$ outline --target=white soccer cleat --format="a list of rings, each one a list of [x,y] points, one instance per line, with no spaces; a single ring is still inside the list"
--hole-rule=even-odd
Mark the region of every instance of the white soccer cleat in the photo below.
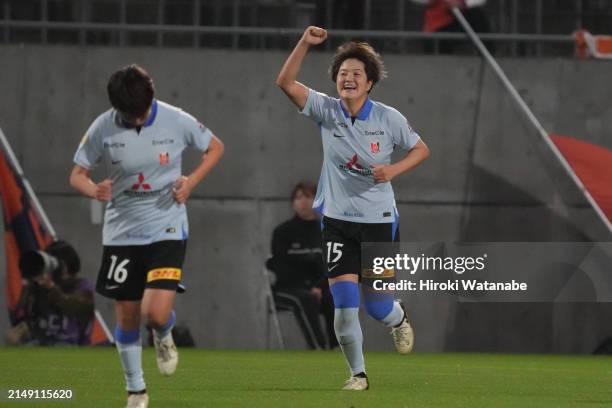
[[[158,369],[162,375],[169,376],[175,373],[178,362],[178,352],[171,333],[169,333],[160,341],[154,333],[154,344],[156,351],[156,357]]]
[[[361,391],[369,389],[369,383],[367,377],[359,377],[351,376],[345,383],[342,390],[354,391]]]
[[[144,394],[130,394],[128,397],[127,404],[126,408],[147,408],[149,400],[148,396],[145,392]]]
[[[400,304],[404,312],[404,317],[401,323],[397,326],[392,328],[391,331],[396,349],[401,354],[407,354],[411,352],[413,348],[414,342],[414,333],[412,328],[408,320],[408,316],[403,302],[399,301]]]

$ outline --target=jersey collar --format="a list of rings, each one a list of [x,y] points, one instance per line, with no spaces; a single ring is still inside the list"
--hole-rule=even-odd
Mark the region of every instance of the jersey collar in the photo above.
[[[363,121],[367,119],[370,112],[372,108],[373,104],[369,97],[368,97],[360,110],[357,115],[356,118],[359,120]],[[342,110],[345,117],[345,118],[349,118],[350,117],[350,113],[346,110],[342,102],[342,100],[340,100],[340,105]]]
[[[151,111],[146,121],[144,122],[143,127],[147,127],[151,126],[154,122],[156,118],[158,108],[158,104],[156,99],[154,99],[151,106]],[[122,127],[127,128],[129,129],[134,127],[124,122],[121,116],[117,111],[116,113],[116,123]]]
[[[151,112],[149,116],[143,125],[144,127],[148,127],[152,125],[154,123],[157,113],[158,104],[156,99],[154,99],[152,103]]]

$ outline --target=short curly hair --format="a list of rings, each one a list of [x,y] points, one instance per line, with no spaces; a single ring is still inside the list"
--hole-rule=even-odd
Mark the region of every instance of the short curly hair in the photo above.
[[[372,46],[365,42],[354,41],[350,41],[339,46],[335,54],[331,65],[329,71],[332,81],[336,82],[338,73],[343,62],[347,59],[354,58],[364,63],[367,79],[372,81],[373,85],[387,77],[387,72],[380,54],[376,52]]]

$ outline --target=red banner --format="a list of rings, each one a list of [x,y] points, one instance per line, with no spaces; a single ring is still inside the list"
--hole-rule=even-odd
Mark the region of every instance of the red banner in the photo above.
[[[22,287],[22,277],[18,265],[21,254],[27,251],[43,249],[54,240],[41,222],[33,207],[24,187],[21,178],[11,166],[4,151],[0,151],[0,190],[3,210],[5,250],[7,263],[6,284],[6,298],[12,320],[17,312],[15,308],[20,298]]]
[[[27,193],[22,179],[17,172],[10,164],[5,152],[0,149],[0,196],[2,200],[6,262],[6,298],[12,324],[19,319],[24,311],[17,308],[23,286],[22,274],[19,268],[19,261],[22,254],[27,251],[44,249],[55,239],[46,228],[35,210]],[[90,339],[92,345],[109,342],[100,322],[95,318]]]
[[[612,151],[606,148],[566,136],[554,135],[550,135],[553,141],[559,149],[588,191],[610,221],[612,221]]]

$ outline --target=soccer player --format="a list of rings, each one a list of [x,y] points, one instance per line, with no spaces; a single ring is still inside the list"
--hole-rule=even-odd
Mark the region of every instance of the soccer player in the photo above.
[[[307,28],[282,68],[276,82],[301,112],[319,124],[322,138],[324,159],[316,198],[314,204],[324,214],[322,235],[323,249],[327,264],[327,273],[335,307],[334,330],[352,375],[342,389],[347,390],[365,390],[369,388],[362,348],[363,337],[358,316],[360,302],[361,254],[361,242],[397,242],[399,238],[399,218],[390,181],[400,174],[410,171],[429,156],[429,150],[401,113],[390,107],[370,99],[369,94],[376,83],[385,77],[384,65],[380,57],[369,44],[361,42],[348,42],[338,48],[330,68],[331,79],[335,82],[339,100],[308,88],[296,80],[306,54],[310,47],[323,43],[327,37],[326,29],[311,26]],[[394,299],[392,294],[377,293],[363,286],[365,308],[370,315],[391,329],[396,349],[403,354],[409,353],[413,345],[413,332],[402,304]],[[391,155],[396,146],[409,151],[402,159],[391,165]]]
[[[70,185],[84,195],[107,203],[103,231],[103,254],[96,287],[97,292],[115,300],[116,321],[115,340],[125,375],[129,407],[145,407],[149,404],[141,364],[141,348],[140,330],[141,316],[153,330],[158,369],[164,375],[172,375],[176,370],[178,355],[171,333],[176,318],[173,306],[177,288],[180,281],[188,234],[188,227],[185,203],[196,186],[220,160],[224,150],[223,144],[208,128],[184,111],[154,98],[154,84],[148,73],[138,65],[129,65],[114,72],[107,83],[107,92],[112,108],[99,116],[88,129],[74,156],[75,165],[70,176]],[[189,147],[205,152],[199,165],[187,176],[182,175],[181,160],[182,151]],[[97,183],[91,180],[91,170],[100,163],[104,163],[106,179]]]

